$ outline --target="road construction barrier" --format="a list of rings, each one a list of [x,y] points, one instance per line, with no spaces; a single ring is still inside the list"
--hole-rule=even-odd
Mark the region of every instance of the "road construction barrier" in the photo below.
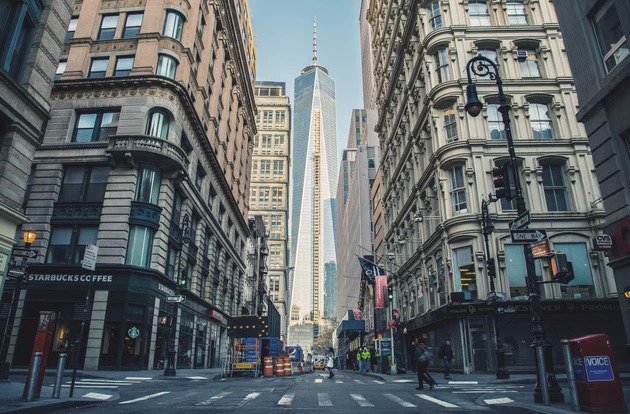
[[[271,377],[273,374],[273,362],[272,357],[264,357],[263,374],[266,377]]]
[[[283,376],[284,374],[284,363],[282,358],[281,357],[277,357],[276,360],[275,371],[275,375],[278,376]]]
[[[284,375],[286,376],[290,376],[292,375],[292,371],[291,362],[288,358],[284,358]]]

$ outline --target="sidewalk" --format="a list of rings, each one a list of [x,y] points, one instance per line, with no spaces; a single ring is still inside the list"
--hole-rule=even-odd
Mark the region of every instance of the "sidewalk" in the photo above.
[[[46,370],[44,382],[39,399],[29,402],[23,401],[22,396],[27,369],[22,369],[11,370],[11,381],[0,382],[0,413],[47,413],[52,407],[59,408],[93,404],[103,400],[99,399],[99,394],[83,389],[75,389],[74,398],[69,398],[69,388],[62,388],[60,399],[52,399],[52,385],[56,371],[51,369]],[[119,380],[134,377],[140,379],[181,380],[197,380],[206,379],[211,380],[221,377],[222,368],[212,368],[210,369],[178,369],[175,377],[165,377],[162,370],[124,371],[77,371],[77,379],[84,378],[96,378],[108,380]],[[68,369],[64,372],[64,384],[71,380],[72,370]],[[119,397],[108,399],[108,401],[114,400]]]
[[[531,388],[525,388],[523,392],[511,394],[512,403],[500,405],[500,412],[510,414],[537,413],[544,414],[563,414],[574,413],[571,407],[569,391],[567,385],[567,379],[565,374],[555,374],[565,398],[565,403],[558,403],[548,406],[534,403],[534,393],[533,386],[537,380],[535,374],[511,374],[509,379],[499,380],[493,373],[483,374],[463,374],[451,373],[451,381],[476,381],[480,384],[532,384]],[[387,382],[398,382],[405,383],[410,382],[417,383],[417,376],[412,371],[405,374],[393,375],[372,372],[362,373],[355,371],[346,371]],[[630,407],[630,372],[622,372],[621,377],[623,385],[624,398],[628,407]],[[478,397],[475,401],[477,405],[488,406],[483,400],[488,399],[490,394],[486,394]],[[431,373],[439,384],[446,384],[441,372]]]

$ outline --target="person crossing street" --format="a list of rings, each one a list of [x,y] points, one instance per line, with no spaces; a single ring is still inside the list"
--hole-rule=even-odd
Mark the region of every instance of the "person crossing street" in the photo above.
[[[451,364],[454,360],[454,356],[452,347],[450,339],[447,338],[441,346],[438,352],[438,358],[442,361],[444,369],[444,379],[450,379],[450,370]]]
[[[416,347],[415,351],[416,367],[417,372],[418,384],[417,390],[423,390],[423,383],[426,382],[432,390],[436,384],[436,383],[430,374],[426,371],[431,360],[433,356],[424,342],[416,340],[415,343]]]

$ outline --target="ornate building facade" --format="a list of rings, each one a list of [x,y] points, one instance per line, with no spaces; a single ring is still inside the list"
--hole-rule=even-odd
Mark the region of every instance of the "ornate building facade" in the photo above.
[[[23,292],[10,349],[13,366],[27,366],[30,357],[28,344],[34,336],[39,310],[50,310],[58,312],[54,351],[63,350],[78,337],[82,318],[89,319],[80,355],[83,369],[163,369],[174,330],[178,368],[221,366],[227,350],[227,316],[241,314],[247,256],[246,241],[251,234],[247,224],[250,165],[256,127],[254,95],[255,55],[247,1],[130,2],[85,0],[75,3],[52,93],[51,116],[41,147],[35,154],[26,213],[39,236],[34,245],[42,254],[29,265],[28,289]],[[89,275],[80,264],[87,242],[99,246],[96,270]],[[86,315],[82,304],[87,292],[93,292]],[[177,307],[166,298],[182,295],[183,301]],[[56,364],[56,351],[49,364]]]
[[[464,372],[488,371],[494,368],[494,326],[485,303],[490,291],[486,272],[481,222],[481,200],[494,191],[491,170],[508,159],[505,133],[498,109],[496,82],[488,78],[475,79],[484,106],[481,117],[471,118],[465,113],[466,62],[479,53],[497,63],[508,95],[519,173],[532,219],[531,228],[546,228],[553,250],[565,252],[574,265],[575,279],[567,285],[547,284],[541,286],[550,341],[555,345],[560,337],[572,337],[598,328],[612,335],[617,351],[624,343],[613,327],[620,319],[613,278],[604,255],[592,249],[591,238],[600,232],[604,216],[590,148],[583,127],[576,121],[577,96],[552,2],[544,0],[533,2],[513,0],[481,1],[371,0],[367,15],[372,31],[372,49],[379,117],[376,127],[380,137],[385,233],[388,254],[396,270],[389,276],[395,290],[394,306],[401,310],[397,351],[403,358],[412,339],[423,336],[435,345],[450,337],[459,356],[455,365]],[[496,228],[491,237],[490,254],[498,260],[497,292],[502,301],[503,338],[510,366],[533,366],[529,345],[531,328],[522,248],[510,240],[509,224],[516,216],[514,203],[502,201],[491,204],[490,212]],[[548,261],[535,261],[539,279],[549,281]],[[452,303],[451,293],[462,292],[465,304]],[[611,324],[600,324],[604,315]]]
[[[281,317],[281,336],[286,339],[286,329],[288,318],[289,239],[288,234],[289,202],[289,176],[291,145],[291,109],[284,82],[259,81],[255,85],[255,100],[258,111],[256,118],[258,133],[255,139],[253,154],[250,196],[250,216],[260,215],[264,221],[268,237],[268,273],[265,281],[268,292]]]

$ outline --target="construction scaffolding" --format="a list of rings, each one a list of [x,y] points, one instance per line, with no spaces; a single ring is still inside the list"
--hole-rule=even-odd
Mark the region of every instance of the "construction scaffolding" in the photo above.
[[[233,345],[231,348],[231,354],[228,358],[229,363],[225,365],[224,375],[234,376],[235,373],[249,375],[256,377],[261,376],[261,354],[260,356],[261,344],[259,338],[233,338]]]

